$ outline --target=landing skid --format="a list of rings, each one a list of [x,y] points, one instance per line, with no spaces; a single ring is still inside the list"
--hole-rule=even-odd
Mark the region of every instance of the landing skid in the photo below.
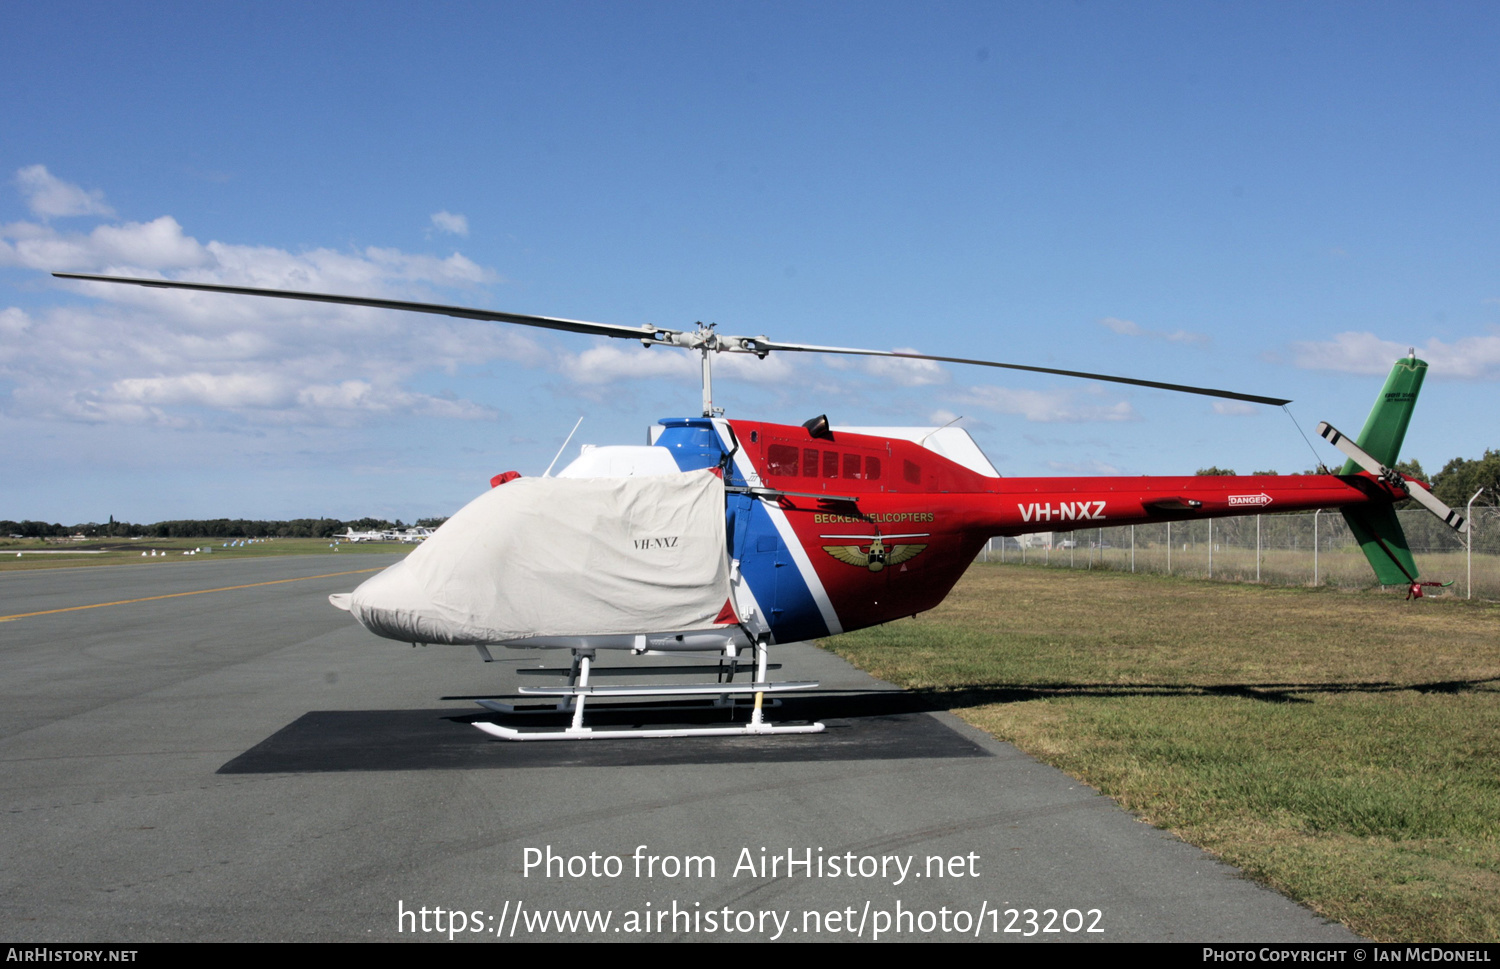
[[[517,741],[552,740],[576,740],[638,738],[646,739],[725,736],[756,736],[777,734],[818,733],[824,731],[824,724],[782,725],[755,722],[738,726],[691,728],[649,729],[636,728],[596,729],[587,727],[569,728],[559,731],[523,731],[491,723],[478,722],[473,725],[491,735],[501,739]]]
[[[738,697],[732,696],[718,697],[708,702],[675,702],[668,705],[657,703],[622,705],[611,704],[607,708],[610,713],[722,710],[734,707],[742,708],[753,705],[753,697]],[[473,701],[490,711],[510,715],[557,714],[560,710],[570,712],[573,708],[570,701],[550,705],[540,704],[515,704],[493,699],[481,699]],[[773,709],[782,705],[780,699],[768,698],[763,701],[763,708]]]
[[[826,729],[821,722],[806,724],[772,724],[764,721],[765,694],[817,688],[817,681],[771,683],[766,681],[766,644],[756,645],[756,674],[754,683],[723,682],[692,684],[590,685],[589,676],[594,650],[575,649],[567,687],[520,687],[519,692],[524,695],[561,697],[555,708],[521,707],[495,700],[476,701],[484,708],[501,713],[572,712],[571,725],[559,730],[520,729],[483,721],[472,725],[494,737],[514,741],[636,738],[651,739],[686,737],[753,736],[818,733]],[[594,728],[583,725],[585,710],[589,698],[626,697],[676,697],[717,695],[716,701],[690,705],[672,704],[670,710],[723,708],[733,713],[740,697],[755,697],[748,723],[718,726],[667,728]],[[669,709],[662,706],[610,706],[606,710],[614,712]]]

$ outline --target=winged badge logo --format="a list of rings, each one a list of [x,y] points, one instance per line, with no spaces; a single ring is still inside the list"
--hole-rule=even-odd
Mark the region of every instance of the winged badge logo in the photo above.
[[[887,539],[928,537],[929,533],[887,536],[875,535],[821,535],[825,539],[843,539],[856,540],[858,544],[824,545],[823,550],[837,560],[853,566],[866,568],[872,572],[879,572],[889,565],[898,565],[914,558],[927,548],[927,544],[886,544]],[[868,544],[868,551],[862,551],[861,546]]]

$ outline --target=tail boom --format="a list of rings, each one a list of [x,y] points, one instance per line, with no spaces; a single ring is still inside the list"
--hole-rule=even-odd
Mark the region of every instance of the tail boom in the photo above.
[[[1238,476],[1001,479],[1003,493],[987,496],[994,535],[1007,535],[1243,516],[1265,513],[1368,506],[1388,506],[1406,495],[1399,489],[1368,474],[1342,475]]]

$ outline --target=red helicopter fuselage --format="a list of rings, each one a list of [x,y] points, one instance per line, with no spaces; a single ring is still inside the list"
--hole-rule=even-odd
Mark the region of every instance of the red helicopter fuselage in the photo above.
[[[713,465],[712,448],[683,448],[677,438],[696,431],[699,442],[720,441],[727,484],[752,490],[729,495],[730,552],[766,612],[778,641],[863,628],[931,609],[943,599],[992,537],[1351,506],[1400,500],[1399,490],[1367,474],[1341,475],[1006,478],[982,475],[911,440],[834,430],[816,435],[805,427],[750,421],[696,418],[665,421],[658,445],[673,447],[683,469]]]

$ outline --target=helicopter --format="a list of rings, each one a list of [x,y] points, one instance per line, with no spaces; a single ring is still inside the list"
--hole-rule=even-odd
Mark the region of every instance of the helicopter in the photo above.
[[[766,695],[816,688],[813,681],[769,682],[769,648],[886,623],[935,608],[992,537],[1327,508],[1339,508],[1383,585],[1422,585],[1393,505],[1412,498],[1461,533],[1468,525],[1423,483],[1393,470],[1428,365],[1413,353],[1396,362],[1359,436],[1352,440],[1324,422],[1317,432],[1348,457],[1339,473],[1275,476],[1001,477],[966,432],[958,428],[836,427],[823,415],[796,426],[726,417],[713,403],[711,366],[716,354],[821,353],[921,360],[1045,373],[1279,406],[1285,399],[1127,377],[975,359],[774,341],[763,335],[733,337],[701,323],[691,330],[619,325],[437,304],[147,278],[53,273],[63,279],[363,306],[524,325],[695,351],[701,357],[702,413],[658,422],[647,445],[590,447],[555,476],[495,475],[489,489],[453,515],[406,558],[331,601],[376,635],[416,645],[468,645],[492,663],[491,647],[570,650],[572,658],[566,686],[520,687],[521,694],[551,697],[571,721],[561,730],[476,721],[477,728],[505,741],[817,733],[823,723],[773,723],[765,720]],[[588,700],[703,697],[734,712],[740,700],[754,698],[747,722],[693,727],[599,728],[584,724]],[[641,655],[716,654],[722,671],[716,683],[601,685],[589,682],[596,651],[614,649]],[[502,718],[537,710],[485,698],[479,704]],[[753,680],[734,683],[740,655],[754,652]]]

